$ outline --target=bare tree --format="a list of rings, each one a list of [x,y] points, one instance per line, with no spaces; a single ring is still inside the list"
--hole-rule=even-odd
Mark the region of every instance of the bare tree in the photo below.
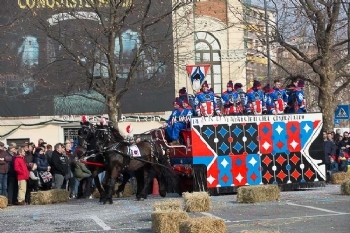
[[[175,90],[165,87],[174,85],[173,71],[165,72],[167,66],[172,66],[174,53],[173,44],[172,12],[189,3],[182,2],[174,3],[157,0],[138,1],[126,0],[84,0],[80,1],[53,1],[53,4],[43,1],[21,1],[15,4],[8,1],[15,8],[19,6],[21,10],[32,14],[28,19],[30,27],[42,34],[46,44],[45,66],[41,66],[34,72],[41,87],[53,90],[56,112],[64,108],[82,108],[87,114],[93,111],[84,106],[87,98],[90,103],[89,107],[102,113],[106,111],[114,127],[118,128],[117,120],[122,100],[126,95],[131,105],[142,106],[142,103],[133,103],[133,99],[126,94],[132,89],[140,94],[151,93],[158,88],[164,88],[163,92],[173,94]],[[75,106],[66,106],[68,101],[74,101]],[[152,104],[157,104],[155,99]],[[92,101],[96,105],[91,105]]]
[[[310,67],[303,71],[312,70],[314,74],[300,73],[309,84],[317,88],[318,98],[318,106],[323,114],[324,126],[324,130],[333,130],[334,120],[334,112],[338,103],[337,96],[350,84],[349,63],[350,59],[349,46],[350,41],[349,36],[350,31],[349,24],[350,17],[349,10],[349,1],[343,0],[332,0],[328,1],[320,0],[282,0],[278,1],[270,0],[269,9],[275,16],[267,19],[270,31],[269,42],[282,47],[298,61]],[[285,73],[291,76],[296,74],[294,67],[287,67],[275,60],[271,59],[274,64],[284,70]],[[259,40],[266,44],[266,35],[264,30],[259,30]],[[241,13],[240,19],[243,24],[248,25],[249,23]],[[245,13],[253,8],[242,1],[246,9]],[[299,43],[295,43],[294,38],[302,38]],[[308,44],[312,44],[313,49],[309,50]],[[236,10],[232,9],[232,12],[238,15]],[[266,55],[265,51],[261,51],[262,54]]]

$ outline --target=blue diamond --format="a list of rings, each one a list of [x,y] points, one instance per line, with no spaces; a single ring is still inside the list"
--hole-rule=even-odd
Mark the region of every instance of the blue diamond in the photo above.
[[[241,159],[238,158],[235,163],[236,163],[237,166],[240,166],[242,163]]]
[[[220,130],[218,131],[221,136],[224,137],[225,137],[225,135],[229,132],[222,126]]]
[[[236,144],[232,147],[238,152],[244,147],[238,142],[236,142]]]
[[[224,153],[230,148],[224,143],[222,143],[219,149]]]
[[[210,137],[214,132],[208,128],[203,132],[207,137],[209,140]]]
[[[264,134],[267,134],[269,131],[269,127],[268,129],[265,125],[262,130]]]
[[[288,164],[287,163],[286,168],[289,172],[291,170],[291,166],[292,165]]]
[[[290,128],[290,130],[294,133],[297,129],[293,124]]]
[[[250,124],[250,128],[246,131],[252,136],[253,136],[253,134],[258,130],[254,129]]]
[[[238,137],[242,132],[242,130],[236,126],[234,130],[232,132]]]
[[[255,150],[257,146],[254,142],[250,142],[250,143],[247,147],[252,151],[254,151]]]

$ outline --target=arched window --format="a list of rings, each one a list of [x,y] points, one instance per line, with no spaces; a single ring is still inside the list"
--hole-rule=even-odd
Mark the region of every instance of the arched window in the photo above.
[[[206,78],[209,85],[214,89],[214,93],[222,93],[222,85],[221,56],[220,51],[221,47],[217,39],[211,34],[207,32],[195,32],[195,64],[211,64],[211,69]]]

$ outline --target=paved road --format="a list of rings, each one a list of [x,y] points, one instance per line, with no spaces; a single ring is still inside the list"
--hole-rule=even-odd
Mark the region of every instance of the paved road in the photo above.
[[[215,196],[211,198],[213,209],[208,213],[190,213],[190,216],[201,216],[208,215],[221,218],[226,221],[228,232],[241,232],[245,230],[277,231],[285,233],[306,233],[310,232],[321,233],[350,233],[350,197],[340,195],[340,187],[336,185],[331,185],[324,188],[319,188],[305,191],[283,192],[280,202],[274,202],[254,204],[236,204],[236,195]],[[100,205],[94,200],[71,200],[67,203],[42,206],[14,206],[0,211],[0,232],[76,232],[105,232],[128,233],[151,233],[151,214],[154,202],[165,199],[155,196],[151,196],[145,202],[137,202],[130,198],[115,199],[114,205]],[[171,198],[181,198],[176,195]]]

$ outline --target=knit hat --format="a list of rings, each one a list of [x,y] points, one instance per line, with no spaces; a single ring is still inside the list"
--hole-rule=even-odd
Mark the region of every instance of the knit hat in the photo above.
[[[173,105],[177,104],[175,105],[180,105],[180,103],[178,99],[176,99],[173,103]]]
[[[264,92],[269,92],[270,90],[270,84],[267,84],[267,85],[263,87]]]
[[[187,94],[186,87],[184,87],[180,89],[179,92],[180,97],[182,95],[186,95]]]
[[[188,100],[184,100],[183,99],[182,104],[186,103],[185,104],[189,105],[189,104]]]
[[[304,88],[305,84],[304,80],[300,79],[298,82],[298,87],[303,88]]]
[[[256,88],[261,87],[261,83],[257,80],[254,80],[253,84],[253,88]]]
[[[235,91],[236,90],[240,88],[242,88],[243,85],[240,83],[235,83],[234,86]]]
[[[233,88],[233,82],[230,80],[227,84],[227,88],[230,88],[228,87]]]
[[[209,88],[209,86],[207,82],[208,81],[204,81],[204,84],[203,82],[202,87],[206,87]]]

